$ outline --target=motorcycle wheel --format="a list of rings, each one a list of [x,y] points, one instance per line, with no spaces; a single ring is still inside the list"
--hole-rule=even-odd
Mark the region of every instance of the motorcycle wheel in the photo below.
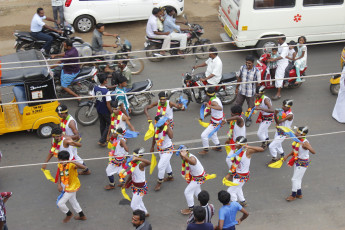
[[[149,51],[146,51],[146,57],[155,57],[155,54],[159,54],[160,51],[154,51],[155,48],[156,50],[156,46],[153,44],[151,44],[144,49]],[[163,58],[162,58],[156,57],[158,58],[150,58],[149,61],[154,62],[159,62],[163,60]]]
[[[197,47],[193,48],[193,53],[199,53],[208,52],[208,51],[210,47],[211,46],[206,44],[211,44],[210,40],[205,40],[207,41],[199,42],[195,42],[194,46],[201,45],[205,45],[207,46]],[[205,59],[209,57],[209,54],[207,53],[205,54],[196,54],[196,57],[200,59]]]
[[[32,48],[29,43],[21,42],[23,43],[18,43],[15,48],[16,48],[16,52],[27,50],[32,49]]]
[[[86,105],[78,108],[76,111],[75,116],[75,120],[76,118],[77,122],[84,126],[89,126],[94,124],[98,119],[98,114],[96,109],[95,104],[90,105]]]
[[[338,95],[340,87],[340,84],[331,84],[330,86],[330,90],[332,95]]]
[[[142,59],[135,59],[138,57],[130,56],[129,59],[131,60],[129,60],[127,65],[128,67],[131,71],[133,75],[137,75],[141,73],[144,69],[144,63]]]
[[[144,94],[140,94],[138,95],[134,95],[131,99],[130,97],[129,102],[131,109],[131,114],[135,115],[139,115],[144,113],[144,110],[146,106],[151,104],[151,97],[148,95]]]
[[[236,87],[232,85],[230,86],[226,86],[227,90],[230,94],[231,95],[228,95],[220,97],[223,105],[225,105],[233,103],[236,99],[235,89]]]
[[[168,98],[170,101],[176,103],[177,105],[181,95],[183,98],[187,98],[188,99],[187,106],[189,105],[190,101],[190,99],[187,94],[183,91],[179,91],[171,93],[169,97]],[[180,109],[178,109],[174,107],[173,106],[173,110],[176,111],[180,111]]]

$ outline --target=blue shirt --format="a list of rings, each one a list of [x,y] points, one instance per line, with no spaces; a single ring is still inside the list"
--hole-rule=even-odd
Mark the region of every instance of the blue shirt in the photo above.
[[[164,21],[164,30],[162,31],[167,32],[174,32],[174,30],[179,31],[177,32],[181,32],[180,27],[181,26],[176,25],[175,20],[176,22],[176,19],[169,15],[167,15]]]
[[[111,97],[109,96],[104,96],[102,97],[97,97],[96,100],[96,108],[98,113],[103,114],[110,114],[110,113],[107,106],[107,101],[111,101]],[[110,93],[106,87],[100,86],[95,86],[93,91],[92,92],[92,96],[96,96],[109,95]]]
[[[228,228],[237,224],[238,224],[236,217],[237,212],[241,210],[242,208],[242,207],[239,203],[235,202],[231,202],[229,205],[225,205],[219,209],[219,220],[224,220],[223,230],[225,228]]]
[[[188,225],[186,230],[212,230],[214,229],[212,224],[211,223],[207,223],[199,224],[192,223],[188,224]]]

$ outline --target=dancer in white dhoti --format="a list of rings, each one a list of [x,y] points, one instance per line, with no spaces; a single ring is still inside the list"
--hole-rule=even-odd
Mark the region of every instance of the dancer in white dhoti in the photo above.
[[[332,117],[341,123],[345,123],[345,68],[343,68],[340,81],[340,87],[337,100],[332,114]]]

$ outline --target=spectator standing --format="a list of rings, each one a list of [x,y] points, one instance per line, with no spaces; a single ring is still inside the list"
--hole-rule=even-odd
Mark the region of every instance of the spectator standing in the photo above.
[[[198,195],[198,201],[200,202],[200,206],[204,208],[205,210],[205,223],[211,223],[211,218],[213,217],[214,213],[214,206],[215,205],[207,203],[209,202],[209,194],[206,190],[202,190]],[[196,222],[194,215],[194,212],[192,212],[189,217],[187,221],[187,224],[194,223]]]
[[[52,4],[52,7],[54,20],[56,23],[56,25],[64,25],[64,12],[63,8],[64,0],[51,0]],[[58,18],[58,13],[59,15],[59,21]]]
[[[118,84],[115,90],[115,91],[112,92],[112,94],[117,94],[115,97],[115,98],[118,102],[119,105],[125,105],[121,108],[123,108],[123,111],[122,112],[130,119],[129,113],[131,112],[131,108],[130,110],[129,105],[128,99],[126,93],[127,82],[128,82],[127,78],[122,75],[118,77]]]
[[[274,79],[275,78],[275,74],[277,67],[277,61],[269,61],[267,65],[267,66],[269,69],[271,77],[272,78]],[[272,59],[279,57],[278,52],[278,48],[272,48],[271,60]]]
[[[306,80],[300,78],[300,71],[304,69],[307,65],[307,46],[305,45],[306,41],[306,37],[302,36],[298,38],[297,50],[298,50],[295,60],[296,76],[297,76],[296,83],[303,82]]]
[[[294,62],[296,55],[297,54],[295,50],[296,44],[297,43],[292,40],[287,44],[289,45],[289,49],[288,56],[286,57],[289,61],[289,63],[285,70],[284,79],[284,87],[287,87],[288,85],[288,80],[290,72],[290,71],[294,66]]]
[[[12,192],[4,192],[0,193],[0,229],[2,230],[6,230],[8,229],[6,223],[6,211],[5,204],[10,197],[12,196]]]
[[[214,229],[212,223],[206,223],[205,220],[206,215],[206,211],[203,207],[199,206],[195,206],[193,209],[193,211],[195,219],[195,223],[192,223],[188,224],[187,229],[188,230],[212,230]]]
[[[345,68],[343,68],[340,80],[340,88],[338,94],[337,100],[332,113],[332,117],[341,123],[345,123],[345,109],[344,111],[345,105]]]
[[[219,213],[219,219],[218,226],[215,227],[215,230],[235,230],[235,225],[239,225],[245,219],[249,216],[249,214],[239,203],[235,202],[230,202],[230,194],[226,191],[223,190],[218,193],[218,199],[223,205],[224,206],[220,208]],[[237,220],[236,219],[236,215],[238,211],[242,212],[243,214],[241,218]]]
[[[137,229],[135,230],[152,230],[152,228],[151,224],[150,224],[144,219],[146,218],[145,213],[144,211],[138,209],[133,211],[132,222],[133,226]]]

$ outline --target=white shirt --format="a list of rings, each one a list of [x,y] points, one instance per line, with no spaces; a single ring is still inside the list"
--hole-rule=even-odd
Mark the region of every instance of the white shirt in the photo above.
[[[233,140],[236,141],[237,137],[240,136],[246,137],[246,126],[244,125],[241,127],[238,126],[236,121],[234,126],[233,133]],[[242,116],[241,119],[243,120]]]
[[[211,107],[211,120],[216,123],[219,123],[222,118],[224,117],[223,108],[223,106],[220,99],[218,98],[216,98],[212,100],[212,102],[215,101],[222,109],[223,110],[219,110],[213,109]]]
[[[128,152],[124,149],[125,148],[121,146],[120,143],[121,140],[119,140],[119,143],[117,145],[115,149],[115,154],[114,152],[115,157],[125,157],[123,156],[128,155]]]
[[[278,51],[279,55],[283,58],[277,61],[277,65],[287,65],[288,63],[288,59],[285,57],[288,56],[289,51],[289,47],[285,41],[281,46],[279,43],[278,47]]]
[[[290,128],[291,128],[291,127],[293,120],[294,119],[290,120],[292,121],[286,120],[278,125],[283,126]],[[286,114],[288,115],[292,114],[293,116],[293,113],[291,112]]]
[[[218,55],[214,58],[215,59],[210,58],[205,62],[207,65],[207,69],[205,73],[205,77],[207,77],[212,74],[216,75],[206,81],[212,85],[214,85],[219,83],[222,77],[222,62]]]
[[[141,171],[139,166],[140,166],[141,163],[137,165],[134,170],[132,174],[132,178],[133,182],[137,183],[141,183],[146,181],[145,176],[145,169],[144,167],[144,171]]]
[[[289,58],[293,58],[293,54],[296,52],[295,49],[289,49],[288,56]],[[290,60],[289,59],[289,61],[290,61]]]
[[[62,142],[60,146],[59,152],[64,150],[68,152],[69,152],[69,160],[72,160],[77,155],[76,148],[73,146],[69,145],[69,147],[65,148],[64,145],[65,138],[62,138]]]
[[[43,21],[45,18],[46,20],[46,16],[41,17],[36,13],[33,17],[31,23],[31,32],[38,32],[42,31],[42,29],[45,24]]]
[[[302,159],[304,160],[309,159],[309,151],[308,149],[304,149],[302,146],[302,145],[301,143],[299,149],[298,154],[298,158]],[[303,142],[304,144],[304,142],[308,142],[308,141],[306,138]]]
[[[268,107],[265,103],[265,101],[267,98],[269,102],[272,106],[271,99],[269,97],[265,96],[264,97],[260,105],[259,104],[259,108],[268,109]],[[273,113],[269,113],[267,112],[261,111],[262,115],[267,116],[272,114]]]
[[[63,6],[63,0],[51,0],[52,4],[52,6]]]
[[[167,131],[166,134],[162,143],[161,147],[159,148],[164,149],[171,147],[172,145],[172,141],[168,135]],[[160,140],[163,136],[163,131],[158,134],[158,136]]]
[[[154,31],[158,31],[157,22],[157,17],[153,15],[151,15],[148,20],[146,28],[146,34],[147,36],[152,38],[156,36],[154,32]]]
[[[171,120],[173,120],[173,108],[170,107],[170,101],[168,100],[166,101],[167,105],[165,115],[167,117]],[[161,108],[161,110],[160,114],[164,115],[162,114],[163,112],[163,108]],[[159,106],[160,102],[161,101],[158,101],[158,105],[156,106]]]
[[[246,155],[246,151],[245,151],[239,164],[237,169],[236,170],[237,173],[242,173],[240,174],[248,173],[249,171],[250,164],[251,158],[248,158]]]
[[[75,122],[76,129],[78,130],[77,123],[73,117],[71,115],[70,118],[66,124],[66,132],[65,132],[67,136],[73,136],[74,134],[72,130],[69,126],[70,122],[73,121]]]
[[[190,174],[193,176],[199,176],[203,174],[204,173],[204,169],[202,165],[196,156],[192,154],[191,153],[189,157],[195,157],[196,161],[196,164],[194,165],[189,164],[190,170]]]

